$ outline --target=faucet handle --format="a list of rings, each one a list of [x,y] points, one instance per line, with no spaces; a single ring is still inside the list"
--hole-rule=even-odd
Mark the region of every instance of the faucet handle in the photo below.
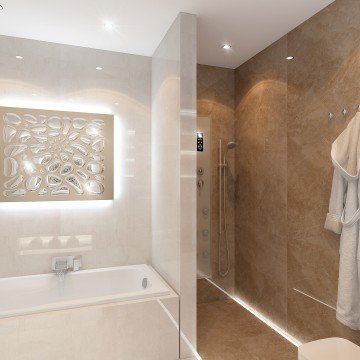
[[[55,270],[67,270],[68,268],[68,264],[66,259],[64,260],[57,260],[55,263]]]
[[[52,258],[52,270],[57,271],[66,271],[69,267],[68,261],[66,257],[56,257]]]
[[[73,258],[73,271],[79,271],[82,266],[82,260],[81,256],[80,256]]]

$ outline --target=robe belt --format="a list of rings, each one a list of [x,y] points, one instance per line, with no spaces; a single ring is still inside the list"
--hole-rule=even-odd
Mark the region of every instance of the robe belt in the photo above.
[[[360,218],[360,209],[357,209],[352,216],[348,221],[345,221],[345,211],[343,212],[341,217],[341,221],[343,225],[343,227],[349,227],[355,224]]]

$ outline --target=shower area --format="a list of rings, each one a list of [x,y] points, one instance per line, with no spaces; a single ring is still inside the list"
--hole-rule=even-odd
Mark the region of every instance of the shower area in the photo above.
[[[199,177],[199,158],[207,152],[209,167],[200,166],[211,176],[201,186],[209,186],[207,199],[198,191],[198,266],[206,258],[208,271],[198,275],[197,285],[198,333],[198,350],[203,359],[297,359],[297,345],[324,338],[341,337],[360,345],[359,332],[345,326],[336,319],[337,294],[339,261],[339,237],[323,228],[329,203],[333,170],[330,155],[331,145],[358,111],[359,91],[353,80],[359,72],[359,36],[349,38],[348,34],[355,29],[359,34],[360,28],[354,14],[359,10],[359,2],[352,0],[338,0],[235,69],[197,65],[197,104],[198,118],[208,118],[210,132],[204,135],[204,152],[198,151],[198,181]],[[207,239],[203,231],[204,207],[208,210]],[[201,251],[199,244],[206,245],[206,252]],[[338,43],[332,43],[335,35]]]
[[[259,317],[281,330],[286,296],[285,289],[286,281],[286,242],[284,234],[279,234],[282,225],[286,220],[282,196],[287,184],[281,180],[286,177],[286,167],[271,174],[271,167],[277,170],[276,163],[286,163],[286,154],[272,149],[274,143],[281,147],[286,139],[283,108],[278,112],[267,115],[265,108],[271,104],[256,104],[264,99],[262,84],[248,95],[241,77],[251,73],[247,63],[236,70],[198,65],[198,114],[197,131],[202,135],[203,147],[197,151],[197,165],[198,197],[197,210],[198,220],[197,245],[198,272],[197,291],[198,315],[198,352],[203,359],[296,359],[296,347],[258,319]],[[278,91],[270,101],[278,101],[283,88],[274,86],[273,91]],[[200,269],[206,262],[206,272]],[[273,354],[266,354],[271,346]],[[258,106],[258,112],[249,111]],[[272,130],[278,138],[272,139]],[[290,337],[296,344],[297,339]],[[247,81],[252,81],[250,74]],[[208,124],[205,132],[204,123]]]
[[[213,179],[214,175],[212,171],[212,155],[213,153],[211,141],[211,121],[209,117],[198,117],[197,122],[197,203],[197,276],[199,280],[211,280],[214,275],[224,280],[230,273],[230,250],[229,237],[230,233],[228,221],[229,217],[228,210],[229,189],[233,189],[234,178],[233,163],[234,156],[233,151],[236,147],[236,143],[233,141],[225,142],[220,138],[214,148],[218,150],[217,178]],[[214,191],[213,186],[218,186],[218,195],[217,208],[214,210],[214,200],[211,195]],[[213,266],[213,254],[214,238],[217,245],[216,251],[217,261],[217,270]],[[218,216],[217,229],[213,225],[214,216]]]
[[[233,71],[229,69],[216,68],[208,66],[198,65],[198,110],[197,131],[203,135],[203,148],[197,151],[197,179],[198,183],[197,204],[198,227],[197,238],[198,249],[197,253],[198,267],[198,302],[202,303],[224,297],[213,284],[217,285],[227,292],[233,294],[235,274],[234,269],[234,244],[235,190],[236,182],[235,157],[237,145],[234,139],[234,84]],[[221,106],[215,98],[219,95],[223,97]],[[206,271],[200,271],[204,264],[206,262]],[[209,78],[214,82],[214,86],[209,85]],[[223,91],[218,91],[217,85],[221,86]]]

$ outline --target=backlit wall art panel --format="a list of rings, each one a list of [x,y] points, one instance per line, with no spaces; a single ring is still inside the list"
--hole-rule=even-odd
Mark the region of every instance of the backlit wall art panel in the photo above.
[[[0,198],[2,202],[25,201],[93,200],[102,200],[113,199],[114,189],[113,181],[114,119],[112,115],[95,114],[16,108],[0,107],[0,115],[2,130],[2,138],[0,144],[1,161],[3,164],[0,179],[2,189]]]

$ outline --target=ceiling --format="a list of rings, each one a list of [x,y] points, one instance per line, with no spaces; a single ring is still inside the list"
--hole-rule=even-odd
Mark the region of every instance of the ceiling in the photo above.
[[[231,68],[235,68],[332,2],[334,0],[98,0],[64,0],[60,1],[38,0],[0,0],[5,9],[0,12],[0,34],[60,43],[142,55],[151,56],[169,27],[180,11],[198,15],[198,63]],[[112,22],[116,28],[109,30],[104,28],[104,22]],[[225,43],[231,44],[232,48],[226,51],[220,46]]]

